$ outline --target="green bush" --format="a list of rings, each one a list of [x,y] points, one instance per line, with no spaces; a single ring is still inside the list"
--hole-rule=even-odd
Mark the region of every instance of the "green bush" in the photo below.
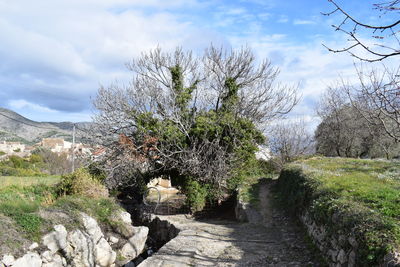
[[[201,211],[204,207],[206,203],[207,197],[207,192],[208,192],[206,187],[201,185],[199,182],[192,180],[187,180],[183,190],[186,196],[186,204],[192,212]]]
[[[86,169],[79,169],[71,174],[66,175],[62,176],[61,181],[57,186],[56,190],[59,195],[80,195],[84,196],[97,198],[102,197],[108,197],[108,192],[104,185],[102,185],[99,181],[92,177]]]

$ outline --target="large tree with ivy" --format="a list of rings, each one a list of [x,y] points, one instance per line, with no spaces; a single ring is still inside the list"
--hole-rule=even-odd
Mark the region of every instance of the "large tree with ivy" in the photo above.
[[[112,187],[127,183],[139,183],[153,175],[168,174],[174,179],[179,178],[180,183],[205,186],[213,192],[217,192],[213,198],[218,198],[220,192],[235,188],[240,183],[239,174],[253,160],[257,145],[266,142],[261,130],[269,121],[287,114],[298,101],[295,88],[281,85],[275,82],[279,71],[266,60],[257,65],[255,55],[249,49],[231,50],[220,49],[210,46],[201,57],[196,57],[190,52],[184,52],[180,47],[171,53],[166,53],[158,48],[142,55],[127,65],[133,73],[133,79],[129,85],[113,85],[100,88],[94,104],[98,111],[95,119],[102,133],[101,143],[108,148],[107,159],[109,170],[108,184]]]

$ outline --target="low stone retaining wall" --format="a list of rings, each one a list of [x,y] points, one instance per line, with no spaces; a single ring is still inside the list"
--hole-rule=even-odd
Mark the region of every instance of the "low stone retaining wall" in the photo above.
[[[304,225],[314,244],[318,247],[329,266],[400,266],[400,253],[392,246],[393,242],[391,232],[384,220],[376,213],[368,209],[353,203],[344,203],[336,200],[335,196],[316,189],[320,186],[297,166],[287,168],[282,171],[278,181],[277,188],[288,208],[297,214],[300,220]]]

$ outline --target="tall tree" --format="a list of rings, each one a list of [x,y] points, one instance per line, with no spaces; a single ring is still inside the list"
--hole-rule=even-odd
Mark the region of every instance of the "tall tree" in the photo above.
[[[280,117],[289,112],[298,101],[295,88],[281,86],[275,82],[278,72],[267,60],[258,65],[252,52],[247,48],[236,50],[227,50],[210,46],[201,57],[196,57],[190,52],[184,52],[180,47],[171,53],[165,53],[159,48],[143,54],[128,65],[133,74],[132,82],[126,86],[114,85],[100,88],[94,104],[98,111],[95,120],[103,132],[102,142],[109,150],[107,161],[110,171],[107,181],[113,186],[126,182],[136,182],[141,177],[156,173],[172,174],[219,188],[229,187],[229,180],[234,174],[234,170],[240,167],[253,157],[259,143],[265,142],[260,128],[271,119]],[[133,180],[131,175],[126,175],[127,170],[136,170],[143,175],[136,175]]]

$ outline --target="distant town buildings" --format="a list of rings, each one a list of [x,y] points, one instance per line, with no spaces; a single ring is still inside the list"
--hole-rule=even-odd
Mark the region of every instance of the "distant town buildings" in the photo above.
[[[42,147],[50,150],[55,153],[61,153],[72,154],[73,147],[71,142],[66,141],[61,138],[43,138],[41,141],[33,146],[28,146],[19,142],[14,142],[0,141],[0,152],[3,152],[6,156],[15,155],[23,157],[30,156],[31,152],[36,148]],[[90,155],[92,154],[90,146],[80,143],[76,143],[74,149],[75,155]]]

